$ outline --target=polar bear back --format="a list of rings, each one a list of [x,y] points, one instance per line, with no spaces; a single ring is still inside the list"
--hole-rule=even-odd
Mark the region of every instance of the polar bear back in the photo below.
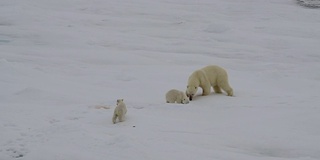
[[[211,65],[204,67],[200,69],[201,71],[205,72],[205,76],[206,75],[208,79],[211,84],[211,86],[215,86],[220,83],[228,81],[228,77],[227,73],[225,69],[219,66],[215,65]]]
[[[197,87],[209,80],[205,75],[206,73],[202,70],[197,70],[193,72],[190,76],[188,80],[188,85],[191,84],[194,86],[198,86]]]

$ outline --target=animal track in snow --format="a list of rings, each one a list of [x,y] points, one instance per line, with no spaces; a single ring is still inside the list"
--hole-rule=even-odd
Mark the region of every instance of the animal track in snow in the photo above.
[[[296,0],[298,1],[298,5],[299,4],[306,7],[313,8],[320,8],[320,0]]]
[[[24,138],[28,135],[25,133],[20,133],[20,136],[22,136],[15,139],[16,140],[11,140],[6,143],[8,144],[6,144],[2,147],[6,149],[0,150],[0,152],[3,151],[4,151],[8,154],[7,155],[13,158],[21,158],[25,156],[28,152],[27,148],[25,147]]]
[[[25,156],[26,152],[24,149],[10,148],[8,149],[6,149],[6,150],[11,157],[14,158],[20,158]]]

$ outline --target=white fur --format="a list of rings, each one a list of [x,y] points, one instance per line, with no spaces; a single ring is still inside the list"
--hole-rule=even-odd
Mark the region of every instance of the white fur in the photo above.
[[[174,102],[185,104],[189,103],[189,99],[184,92],[174,89],[172,89],[166,93],[166,102],[169,103],[176,103]]]
[[[228,96],[233,96],[233,90],[230,86],[228,80],[228,75],[226,71],[226,70],[221,67],[214,65],[210,65],[195,71],[191,74],[188,80],[188,84],[186,92],[186,95],[192,100],[193,97],[197,92],[198,87],[202,88],[203,93],[201,94],[204,96],[210,94],[211,90],[212,86],[214,90],[216,93],[222,93],[221,89],[225,91],[226,92]]]
[[[117,105],[114,111],[113,117],[112,120],[115,125],[117,118],[118,118],[120,122],[123,122],[125,120],[125,116],[127,112],[127,109],[125,103],[124,104],[123,99],[118,99],[117,101]]]

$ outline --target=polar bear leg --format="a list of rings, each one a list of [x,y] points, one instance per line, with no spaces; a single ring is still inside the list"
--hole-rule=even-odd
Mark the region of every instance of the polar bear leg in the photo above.
[[[222,82],[224,83],[220,83],[219,85],[221,88],[222,89],[226,92],[228,96],[233,96],[233,90],[228,83],[229,82]]]
[[[177,96],[176,102],[179,104],[183,104],[183,98],[181,94],[178,98]]]
[[[209,83],[208,85],[206,85],[202,87],[201,87],[203,91],[203,95],[202,93],[203,96],[209,95],[211,91],[211,87]]]
[[[176,103],[181,104],[182,102],[183,97],[183,93],[181,92],[179,92],[179,93],[176,98],[176,100],[175,98]]]
[[[114,114],[112,120],[115,125],[117,117],[117,116],[118,115]]]
[[[220,87],[216,85],[217,86],[213,86],[214,92],[217,93],[222,93],[221,88]]]
[[[233,96],[233,89],[231,87],[230,90],[226,90],[228,96]]]
[[[119,115],[119,121],[122,122],[124,121],[124,115],[120,114],[122,115]]]

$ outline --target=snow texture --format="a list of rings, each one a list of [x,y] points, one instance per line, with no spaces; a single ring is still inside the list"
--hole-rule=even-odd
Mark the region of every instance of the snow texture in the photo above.
[[[27,1],[9,0],[1,0],[0,7],[0,160],[128,160],[179,160],[188,159],[211,160],[320,160],[320,13],[318,9],[311,9],[298,5],[297,1],[285,0],[171,0],[134,0],[31,0]],[[194,70],[210,64],[220,65],[228,71],[230,84],[234,90],[234,97],[213,93],[207,96],[198,96],[188,104],[166,104],[165,93],[172,88],[185,90],[188,77]],[[125,99],[128,110],[125,123],[112,124],[112,117],[116,99]]]

